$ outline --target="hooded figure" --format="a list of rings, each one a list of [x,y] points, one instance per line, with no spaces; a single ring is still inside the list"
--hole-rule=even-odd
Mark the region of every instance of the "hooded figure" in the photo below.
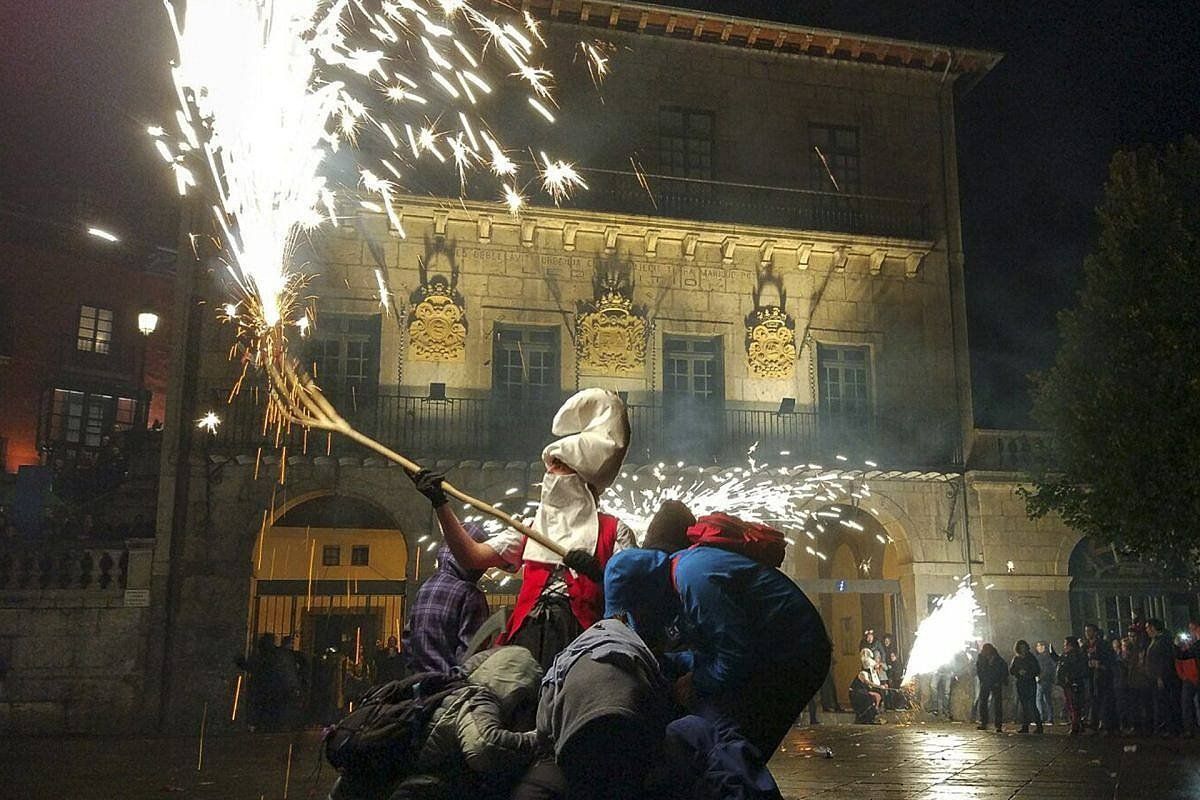
[[[448,505],[441,487],[443,476],[425,470],[413,477],[418,489],[434,504],[444,534],[459,563],[472,569],[504,568],[514,570],[524,567],[523,582],[501,643],[522,645],[531,651],[545,670],[568,643],[603,616],[603,567],[615,552],[635,545],[634,533],[614,517],[598,512],[597,499],[617,476],[629,444],[629,425],[624,405],[613,391],[586,388],[568,399],[553,419],[552,432],[561,438],[544,448],[543,459],[547,471],[542,484],[542,496],[534,526],[569,552],[564,558],[508,528],[485,543],[472,542]]]
[[[596,555],[599,530],[597,498],[616,479],[629,445],[630,428],[624,406],[614,393],[599,389],[588,389],[577,393],[567,400],[557,413],[552,424],[552,434],[562,437],[543,448],[542,458],[548,470],[543,480],[541,499],[534,527],[550,536],[567,550],[581,549],[591,555]],[[556,564],[562,560],[558,554],[533,541],[526,543],[523,555],[524,560]],[[570,468],[570,473],[550,469],[556,464]]]
[[[404,647],[403,651],[413,672],[437,671],[448,672],[459,664],[468,650],[472,637],[489,615],[486,597],[477,584],[484,571],[465,569],[456,559],[448,546],[442,545],[437,554],[437,571],[425,581],[417,591],[406,629],[403,634]],[[483,534],[475,530],[472,534],[476,541],[485,541]]]
[[[829,667],[831,646],[820,616],[803,592],[785,575],[742,554],[710,546],[696,546],[671,556],[657,550],[629,550],[614,556],[605,572],[606,615],[626,618],[648,644],[663,639],[662,630],[674,620],[682,650],[662,655],[681,677],[676,684],[677,699],[694,712],[711,719],[731,720],[765,759],[769,759],[810,698],[821,687]]]

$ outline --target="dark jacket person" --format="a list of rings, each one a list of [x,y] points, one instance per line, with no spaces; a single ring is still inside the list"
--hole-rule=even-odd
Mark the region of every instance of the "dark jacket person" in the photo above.
[[[614,556],[605,573],[607,616],[624,616],[646,641],[661,640],[661,632],[675,621],[683,649],[663,656],[681,676],[675,685],[678,700],[702,715],[707,714],[731,719],[765,759],[770,757],[828,672],[831,646],[819,614],[801,590],[782,573],[738,553],[701,545],[671,556],[656,550],[628,550]]]

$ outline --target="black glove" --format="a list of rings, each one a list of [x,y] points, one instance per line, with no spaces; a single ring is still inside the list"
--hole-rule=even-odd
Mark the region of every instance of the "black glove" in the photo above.
[[[442,487],[445,477],[444,473],[437,473],[427,469],[423,469],[411,476],[417,490],[429,500],[433,508],[438,509],[449,501]]]
[[[574,549],[567,552],[562,561],[567,567],[597,583],[603,583],[604,575],[604,569],[598,560],[591,554],[581,549]]]

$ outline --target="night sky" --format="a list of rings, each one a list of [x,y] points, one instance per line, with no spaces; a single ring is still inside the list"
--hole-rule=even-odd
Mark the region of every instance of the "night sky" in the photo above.
[[[675,5],[879,35],[1002,51],[1005,60],[958,105],[959,161],[976,422],[983,427],[1028,426],[1028,373],[1050,365],[1056,344],[1055,313],[1072,302],[1079,283],[1081,263],[1094,237],[1094,213],[1112,151],[1145,143],[1161,143],[1200,133],[1200,7],[1194,2],[927,0],[888,2],[730,0],[705,2],[680,0]],[[171,52],[165,16],[158,0],[32,0],[6,3],[3,19],[5,46],[0,51],[0,206],[11,211],[14,203],[58,208],[65,219],[93,212],[148,243],[173,243],[172,184],[144,133],[146,124],[163,120],[173,100],[164,64]]]

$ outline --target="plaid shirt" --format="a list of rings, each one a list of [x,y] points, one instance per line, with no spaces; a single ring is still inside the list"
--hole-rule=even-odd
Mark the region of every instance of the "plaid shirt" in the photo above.
[[[403,637],[405,655],[413,672],[430,671],[447,672],[459,664],[473,636],[489,615],[486,597],[476,584],[479,574],[466,571],[455,561],[448,548],[444,546],[438,552],[438,571],[424,582],[417,593]]]

